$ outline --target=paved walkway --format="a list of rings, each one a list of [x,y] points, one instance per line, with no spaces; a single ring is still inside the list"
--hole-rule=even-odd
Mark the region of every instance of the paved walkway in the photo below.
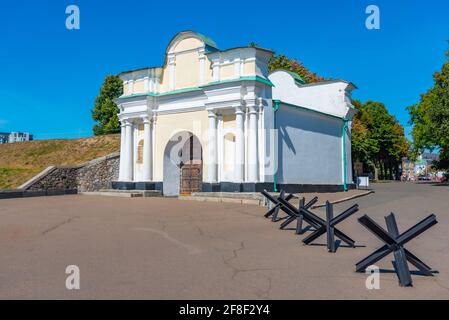
[[[365,247],[353,249],[341,247],[336,254],[329,254],[323,246],[303,246],[300,237],[294,235],[293,231],[279,231],[278,226],[263,218],[264,208],[226,203],[219,204],[154,198],[133,199],[77,196],[0,200],[0,298],[55,299],[136,299],[363,299],[377,298],[384,299],[449,299],[449,216],[447,207],[449,187],[393,183],[375,185],[375,194],[335,206],[337,212],[356,202],[361,206],[360,213],[341,224],[341,228]],[[357,223],[356,218],[366,213],[384,226],[383,216],[392,211],[398,215],[399,228],[403,231],[432,212],[436,212],[440,223],[410,243],[407,248],[441,273],[433,278],[414,276],[414,288],[400,288],[394,273],[381,274],[381,291],[368,291],[365,287],[366,275],[354,273],[355,263],[380,246],[381,242]],[[78,265],[81,271],[81,291],[68,291],[65,287],[66,276],[65,270],[68,265]],[[391,270],[390,259],[386,259],[378,266]],[[323,215],[323,209],[316,209],[317,213]]]

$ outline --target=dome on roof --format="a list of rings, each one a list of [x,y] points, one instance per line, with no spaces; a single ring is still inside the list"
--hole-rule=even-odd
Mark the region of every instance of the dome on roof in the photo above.
[[[291,75],[297,85],[301,85],[305,84],[305,82],[303,78],[297,73],[286,69],[280,68],[272,71],[270,74],[280,71],[286,72],[287,73]]]

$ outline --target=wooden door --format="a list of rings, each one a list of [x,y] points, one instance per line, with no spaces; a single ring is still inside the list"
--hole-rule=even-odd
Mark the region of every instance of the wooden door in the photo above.
[[[180,194],[188,195],[194,192],[202,192],[202,150],[201,145],[198,139],[192,135],[185,144],[181,152],[180,177]]]
[[[180,194],[190,194],[194,192],[202,192],[202,164],[185,164],[181,168]]]

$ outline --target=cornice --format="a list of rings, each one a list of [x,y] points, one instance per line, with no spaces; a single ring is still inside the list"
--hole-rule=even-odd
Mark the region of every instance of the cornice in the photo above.
[[[222,85],[225,84],[229,84],[241,82],[258,82],[270,86],[274,86],[270,81],[259,76],[246,76],[234,79],[224,80],[213,82],[197,87],[193,87],[175,90],[159,93],[151,93],[153,92],[134,94],[126,96],[122,96],[116,99],[118,104],[123,103],[129,99],[143,97],[159,97],[166,96],[175,95],[192,92],[197,92],[204,91],[205,88]]]

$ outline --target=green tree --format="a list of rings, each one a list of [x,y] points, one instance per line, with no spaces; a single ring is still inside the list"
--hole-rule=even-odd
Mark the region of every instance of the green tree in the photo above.
[[[296,73],[303,79],[305,83],[312,83],[322,81],[325,79],[312,72],[305,67],[302,62],[296,61],[298,60],[291,59],[286,56],[281,54],[282,55],[274,55],[271,59],[269,63],[269,73],[277,69],[284,69]]]
[[[435,161],[434,160],[433,166],[435,170],[445,170],[449,168],[449,151],[445,149],[441,149],[440,151],[440,155],[439,160]]]
[[[403,128],[394,116],[390,115],[384,104],[372,101],[368,101],[363,104],[357,101],[353,101],[353,103],[359,111],[354,117],[352,131],[352,141],[353,159],[361,161],[366,168],[374,170],[375,179],[398,179],[399,171],[399,166],[403,157],[407,156],[409,148],[409,144],[405,136]]]
[[[369,131],[366,125],[362,122],[361,117],[363,110],[363,104],[357,100],[353,100],[352,103],[359,111],[353,118],[352,125],[352,132],[351,136],[352,140],[352,158],[359,161],[363,163],[368,167],[372,167],[374,164],[371,159],[371,155],[375,152],[375,145],[372,145],[374,141],[370,139]]]
[[[440,148],[441,155],[444,159],[446,155],[444,150],[449,150],[449,51],[446,51],[447,60],[442,67],[441,71],[436,72],[433,76],[434,84],[432,88],[426,93],[422,95],[420,101],[415,105],[408,107],[410,118],[410,122],[413,126],[412,133],[415,148],[419,150]],[[442,161],[440,166],[445,163],[448,161]],[[445,169],[449,167],[448,163]]]
[[[114,103],[113,99],[120,97],[123,93],[123,85],[122,80],[117,76],[111,75],[106,77],[100,91],[99,95],[96,97],[94,107],[92,111],[92,115],[93,119],[96,123],[93,128],[94,135],[102,135],[116,133],[120,132],[120,125],[118,117],[119,110],[118,106]]]

